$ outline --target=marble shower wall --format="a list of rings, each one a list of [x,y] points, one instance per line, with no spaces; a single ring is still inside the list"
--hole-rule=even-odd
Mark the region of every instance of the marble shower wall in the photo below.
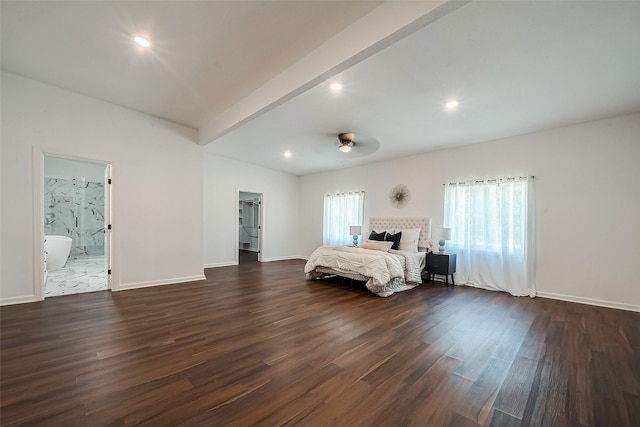
[[[104,215],[105,209],[104,186],[103,182],[90,182],[83,178],[66,179],[50,178],[45,178],[44,185],[44,214],[45,222],[44,227],[45,235],[61,235],[71,237],[73,241],[70,255],[74,257],[91,256],[99,256],[104,255]]]

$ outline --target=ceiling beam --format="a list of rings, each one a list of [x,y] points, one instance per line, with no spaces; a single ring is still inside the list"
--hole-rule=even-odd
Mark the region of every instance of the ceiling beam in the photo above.
[[[199,129],[199,144],[204,145],[209,144],[232,130],[340,73],[385,48],[470,2],[470,0],[418,1],[402,1],[388,0],[312,51],[301,60],[289,67],[255,91],[220,114],[210,118]]]

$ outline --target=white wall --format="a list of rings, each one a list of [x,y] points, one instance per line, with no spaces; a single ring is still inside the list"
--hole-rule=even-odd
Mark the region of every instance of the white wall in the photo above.
[[[638,268],[640,255],[640,114],[635,114],[457,148],[422,154],[366,166],[301,177],[300,254],[307,256],[322,243],[322,215],[323,195],[328,191],[365,190],[365,225],[370,216],[432,216],[434,228],[442,225],[444,190],[442,184],[451,181],[525,175],[535,175],[537,202],[537,287],[539,295],[630,309],[640,311],[640,287],[638,281]],[[387,198],[388,191],[397,184],[405,184],[410,188],[412,199],[406,207],[398,209],[389,205]]]
[[[2,77],[2,161],[1,179],[2,191],[0,300],[3,304],[34,300],[34,244],[39,238],[33,211],[34,202],[33,167],[33,151],[43,151],[114,162],[114,226],[117,230],[120,242],[114,242],[119,256],[114,260],[115,274],[121,288],[126,288],[178,282],[203,278],[202,234],[202,147],[194,143],[196,136],[194,130],[94,99],[3,72]]]
[[[300,177],[225,158],[206,153],[204,163],[204,247],[205,267],[212,267],[237,264],[238,192],[243,191],[263,194],[263,218],[262,261],[271,261],[298,257],[298,210]]]

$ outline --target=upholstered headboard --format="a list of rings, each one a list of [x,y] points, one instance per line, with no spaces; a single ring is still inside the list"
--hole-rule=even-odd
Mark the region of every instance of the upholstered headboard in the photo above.
[[[418,247],[424,248],[428,247],[428,242],[431,238],[431,218],[404,218],[398,217],[396,218],[370,218],[369,228],[369,232],[372,230],[377,230],[406,229],[421,228],[421,231],[418,242]]]

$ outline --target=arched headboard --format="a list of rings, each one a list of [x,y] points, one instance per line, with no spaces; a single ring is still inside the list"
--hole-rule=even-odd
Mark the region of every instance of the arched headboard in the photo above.
[[[369,231],[374,230],[380,231],[385,230],[391,230],[410,229],[421,228],[421,230],[418,242],[418,247],[424,248],[428,247],[428,242],[431,238],[431,218],[421,217],[411,217],[407,218],[397,217],[395,218],[370,218],[369,227]]]

